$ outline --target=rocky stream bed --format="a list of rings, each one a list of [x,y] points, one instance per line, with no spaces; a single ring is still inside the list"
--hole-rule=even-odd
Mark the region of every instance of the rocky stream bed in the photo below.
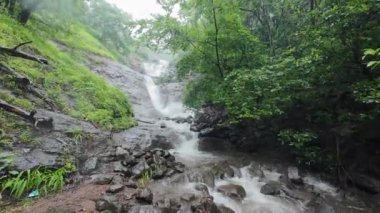
[[[224,112],[216,111],[205,108],[196,113],[187,111],[181,104],[182,85],[173,83],[163,86],[156,86],[153,79],[167,69],[162,61],[151,62],[140,70],[133,70],[121,64],[93,55],[88,61],[88,66],[106,79],[112,84],[122,89],[129,96],[133,106],[138,126],[119,133],[105,132],[86,122],[76,120],[65,115],[39,110],[40,113],[54,118],[54,130],[41,133],[42,142],[39,147],[27,150],[20,150],[17,165],[19,169],[31,168],[37,165],[57,166],[67,151],[76,157],[79,173],[69,178],[66,189],[62,193],[39,199],[21,210],[25,212],[113,212],[150,213],[160,212],[237,213],[284,213],[307,212],[323,213],[344,212],[379,212],[380,196],[375,194],[370,195],[353,187],[342,190],[328,182],[328,179],[302,170],[289,163],[281,156],[266,153],[246,154],[237,150],[251,148],[241,141],[234,144],[222,140],[230,130],[224,128],[216,128],[225,116]],[[79,145],[72,142],[65,132],[69,129],[80,127],[90,138]],[[234,138],[234,134],[228,134],[229,139]],[[380,186],[374,181],[373,187]]]

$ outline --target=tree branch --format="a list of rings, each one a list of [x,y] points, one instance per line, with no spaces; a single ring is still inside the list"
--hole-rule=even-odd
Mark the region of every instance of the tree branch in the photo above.
[[[2,53],[15,57],[23,58],[29,60],[35,61],[42,64],[48,64],[48,62],[47,60],[43,58],[39,58],[37,57],[21,51],[16,50],[20,47],[27,44],[31,43],[31,41],[27,42],[25,42],[20,44],[13,48],[8,48],[0,46],[0,53]]]
[[[13,50],[17,50],[18,48],[27,44],[29,44],[33,42],[31,41],[27,41],[29,42],[25,42],[18,45],[13,48]]]

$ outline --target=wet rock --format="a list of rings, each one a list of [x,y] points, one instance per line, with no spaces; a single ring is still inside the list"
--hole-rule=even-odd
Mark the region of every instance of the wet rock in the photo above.
[[[323,213],[335,213],[338,212],[334,210],[334,208],[321,198],[319,197],[314,197],[306,206],[305,212]]]
[[[82,174],[89,174],[94,171],[97,167],[98,162],[98,158],[96,157],[92,157],[88,159],[87,159],[84,164],[82,170]]]
[[[220,162],[214,165],[213,165],[211,170],[215,177],[217,177],[221,179],[232,177],[234,177],[234,171],[230,166],[227,161],[222,161],[224,162]]]
[[[191,202],[195,200],[196,198],[195,194],[191,193],[185,193],[181,195],[180,199],[187,202]]]
[[[177,172],[179,173],[183,173],[185,170],[185,165],[179,162],[176,162],[174,165],[173,169]]]
[[[145,189],[140,190],[136,193],[136,197],[135,198],[139,201],[144,202],[150,204],[152,204],[153,199],[153,195],[152,191],[148,188],[143,188]]]
[[[131,180],[127,180],[129,181],[124,185],[129,188],[134,188],[134,189],[138,188],[138,187],[137,183]]]
[[[251,163],[248,168],[248,171],[251,176],[254,177],[264,178],[265,176],[263,170],[261,169],[261,165],[255,162],[251,162]]]
[[[198,146],[199,150],[204,151],[222,151],[229,150],[230,148],[230,146],[226,140],[222,138],[210,137],[201,137],[198,142]]]
[[[288,173],[287,171],[288,178],[290,181],[292,183],[296,185],[303,185],[304,181],[303,180],[299,173],[299,171],[297,167],[288,167]]]
[[[141,150],[135,150],[132,152],[133,154],[132,153],[133,157],[138,158],[139,158],[145,155],[145,154],[146,153]]]
[[[124,181],[123,179],[124,178],[119,175],[115,175],[112,180],[112,184],[114,185],[118,185],[121,184],[122,185]]]
[[[152,139],[150,149],[159,148],[166,150],[173,149],[174,147],[172,143],[168,141],[168,140],[165,136],[159,135],[157,135]]]
[[[199,191],[209,194],[209,192],[208,188],[205,184],[199,183],[198,183],[193,187],[198,191]]]
[[[213,201],[213,198],[211,197],[206,197],[204,198],[203,198],[194,203],[192,203],[191,208],[192,212],[201,213],[205,212],[206,213],[219,213],[218,207],[216,205]]]
[[[116,150],[115,154],[117,158],[122,159],[124,159],[125,156],[129,156],[129,152],[121,147],[117,147]]]
[[[155,179],[160,179],[164,177],[167,171],[168,170],[166,166],[155,166],[153,171],[152,174],[152,178]]]
[[[202,183],[203,183],[211,187],[214,187],[215,185],[215,178],[212,172],[210,171],[204,170],[200,170],[202,171],[194,171],[187,174],[187,179],[188,177],[189,182]]]
[[[127,211],[130,213],[161,213],[163,212],[159,209],[151,205],[138,205],[134,206]]]
[[[205,105],[200,109],[196,112],[191,128],[192,131],[200,131],[205,128],[213,126],[216,124],[224,122],[227,118],[228,117],[227,112],[223,107],[215,105],[209,104],[210,105]]]
[[[261,189],[260,190],[261,193],[267,195],[273,195],[271,196],[279,195],[281,193],[281,189],[282,187],[281,183],[275,181],[271,181],[267,183],[268,184],[263,185]]]
[[[105,192],[112,193],[117,193],[123,190],[124,189],[124,185],[118,184],[114,185],[111,185],[107,191]]]
[[[226,185],[218,186],[217,191],[233,199],[241,201],[242,200],[243,200],[246,195],[245,189],[242,186],[234,184],[228,184]]]
[[[114,177],[113,175],[107,174],[95,174],[97,175],[92,175],[91,178],[92,182],[96,184],[101,185],[110,184]]]
[[[350,179],[353,184],[355,184],[355,186],[363,190],[373,194],[380,193],[380,180],[362,173],[354,173],[350,175]]]
[[[132,171],[128,168],[124,166],[123,166],[121,161],[117,161],[113,163],[114,172],[120,172],[124,174],[125,176],[130,177],[132,175]]]
[[[119,208],[117,202],[117,198],[113,196],[106,195],[101,198],[102,199],[97,200],[95,205],[97,210],[100,211],[108,211],[106,210],[113,212],[117,212],[117,211]]]
[[[166,128],[167,127],[165,123],[161,123],[160,126],[160,128]]]
[[[220,213],[235,213],[233,210],[223,205],[221,206],[219,206],[218,209]]]
[[[166,211],[163,212],[178,212],[180,210],[181,206],[181,204],[177,197],[173,198],[165,197],[161,197],[163,198],[158,198],[156,202],[155,201],[155,206],[161,207],[159,208]]]
[[[145,172],[148,168],[149,170],[149,165],[144,161],[146,160],[142,161],[141,161],[136,165],[132,168],[132,175],[136,177],[137,177],[141,176],[143,172]]]
[[[121,163],[123,163],[121,164],[127,167],[128,166],[133,166],[137,164],[138,163],[136,159],[134,159],[136,158],[130,155],[126,155],[125,154],[124,159]]]

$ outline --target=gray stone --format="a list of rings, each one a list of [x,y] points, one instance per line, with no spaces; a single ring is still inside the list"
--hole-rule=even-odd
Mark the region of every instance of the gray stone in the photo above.
[[[273,195],[271,196],[279,195],[281,192],[282,187],[281,183],[275,181],[271,181],[267,183],[260,189],[260,191],[261,193],[267,195]]]
[[[124,180],[122,179],[124,178],[119,175],[115,175],[112,180],[112,184],[115,185],[119,184],[123,184]]]
[[[132,175],[138,177],[145,171],[148,169],[149,169],[149,168],[148,164],[144,161],[140,161],[139,163],[132,168]]]
[[[109,193],[117,193],[123,190],[124,189],[124,185],[118,184],[114,185],[111,185],[107,191]]]
[[[197,183],[194,188],[198,191],[204,192],[208,194],[209,194],[209,192],[208,188],[205,184],[199,183]]]
[[[191,193],[185,193],[181,195],[180,199],[187,202],[190,202],[196,199],[196,198],[195,194]]]
[[[218,209],[220,213],[235,213],[233,210],[223,205],[221,206],[219,206]]]
[[[128,212],[131,213],[162,213],[162,211],[158,209],[151,205],[137,205],[130,208]]]
[[[103,185],[111,183],[111,181],[112,181],[114,177],[113,175],[105,174],[95,174],[97,175],[92,175],[91,178],[92,182],[96,184]]]
[[[248,168],[248,171],[251,176],[255,177],[264,178],[265,176],[263,170],[261,169],[261,165],[259,165],[259,164],[255,162],[251,162],[251,163]]]
[[[129,152],[121,147],[117,147],[116,150],[115,154],[116,156],[117,157],[121,159],[124,159],[125,156],[130,154],[129,153]]]
[[[92,157],[86,160],[82,169],[82,173],[85,174],[89,174],[94,171],[97,167],[98,162],[98,158],[96,157]]]
[[[228,184],[226,185],[218,186],[217,191],[233,199],[241,201],[242,200],[243,200],[246,195],[246,191],[245,190],[242,186],[234,184]]]
[[[136,199],[139,201],[144,202],[150,204],[152,204],[153,199],[153,195],[152,191],[148,188],[144,188],[144,189],[138,191],[136,195]]]
[[[125,185],[126,187],[131,188],[136,188],[134,189],[138,188],[138,187],[137,183],[131,180],[129,180]]]

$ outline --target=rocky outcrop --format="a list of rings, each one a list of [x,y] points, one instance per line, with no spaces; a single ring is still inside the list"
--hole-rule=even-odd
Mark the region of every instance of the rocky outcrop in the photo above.
[[[196,112],[193,123],[191,126],[191,130],[194,131],[198,132],[207,128],[213,127],[217,125],[222,123],[227,120],[228,116],[227,112],[223,107],[215,105],[204,105],[203,107]]]
[[[241,201],[245,198],[246,194],[246,192],[244,188],[242,186],[234,184],[228,184],[226,185],[222,185],[217,188],[217,191],[225,195],[226,196],[231,198],[235,200]]]

